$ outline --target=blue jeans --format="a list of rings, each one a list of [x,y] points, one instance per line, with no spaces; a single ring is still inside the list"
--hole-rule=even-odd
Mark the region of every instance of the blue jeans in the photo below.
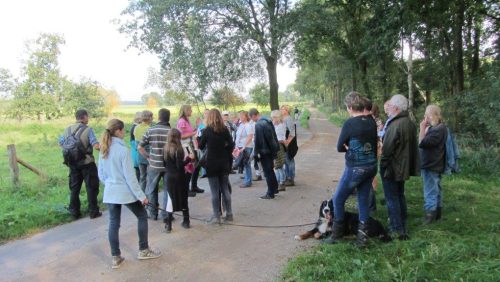
[[[442,190],[440,184],[441,178],[441,174],[436,172],[431,171],[426,169],[421,169],[421,174],[423,179],[424,189],[424,209],[427,211],[435,211],[438,207],[442,207]]]
[[[218,217],[222,214],[221,207],[221,203],[223,204],[226,211],[226,215],[232,215],[231,196],[229,189],[229,180],[228,175],[218,176],[208,177],[208,180],[211,192],[211,199],[213,211],[213,216]]]
[[[345,202],[355,189],[357,190],[359,217],[359,222],[367,222],[370,216],[369,201],[370,190],[372,189],[372,180],[377,171],[377,164],[361,167],[350,167],[346,166],[344,172],[332,197],[334,208],[334,221],[340,222],[344,220],[345,213],[344,208]]]
[[[164,177],[165,173],[164,171],[161,171],[148,167],[147,174],[147,182],[146,189],[145,193],[150,203],[155,207],[159,207],[159,201],[158,197],[159,187],[159,182],[162,177]],[[151,216],[158,216],[158,211],[156,208],[148,207],[149,212]],[[165,200],[162,207],[166,207],[167,203]]]
[[[380,173],[382,177],[382,180],[387,207],[390,220],[390,230],[394,232],[399,232],[401,233],[406,231],[407,213],[407,207],[406,200],[404,192],[405,188],[404,185],[404,181],[395,181],[391,179],[385,178],[383,176],[385,172],[385,168],[381,168]]]
[[[283,168],[275,169],[275,173],[277,178],[278,183],[280,184],[284,184],[285,180],[286,180],[286,176],[285,169],[282,167]]]
[[[139,182],[141,189],[145,192],[147,184],[147,173],[148,165],[146,164],[141,164],[140,162],[139,166],[140,176]]]
[[[267,155],[260,155],[260,161],[264,175],[266,179],[267,187],[268,185],[267,195],[273,197],[278,191],[278,183],[273,168],[274,163],[273,162],[273,157],[270,155],[265,154]]]
[[[118,256],[122,254],[119,247],[119,231],[121,219],[121,210],[122,204],[108,204],[110,220],[109,224],[108,237],[111,249],[112,256]],[[131,211],[132,211],[138,220],[138,228],[137,228],[139,240],[139,250],[143,250],[148,249],[148,228],[147,213],[144,207],[141,202],[137,201],[135,202],[124,205]]]
[[[287,153],[285,153],[285,168],[286,178],[292,180],[294,180],[295,176],[295,162],[293,158],[291,160],[289,157]]]
[[[252,173],[251,158],[249,158],[247,162],[244,166],[244,174],[243,185],[251,185],[252,183]],[[247,155],[251,155],[253,148],[245,148],[245,151],[249,154]],[[243,152],[242,153],[243,155]]]

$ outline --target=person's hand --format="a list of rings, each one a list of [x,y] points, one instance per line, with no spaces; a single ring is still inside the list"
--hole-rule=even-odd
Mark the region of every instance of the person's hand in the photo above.
[[[149,201],[146,197],[142,202],[143,205],[145,206],[149,204]]]
[[[349,150],[349,146],[346,144],[343,145],[346,150]]]
[[[191,153],[187,156],[192,160],[196,159],[195,158],[194,154],[192,153]]]

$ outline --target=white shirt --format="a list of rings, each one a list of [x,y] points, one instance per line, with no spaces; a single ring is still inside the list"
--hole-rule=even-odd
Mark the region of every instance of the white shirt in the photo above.
[[[246,146],[247,138],[250,134],[254,134],[254,125],[253,125],[249,122],[245,123],[242,123],[238,128],[236,134],[236,142],[235,142],[237,147],[240,148],[246,147],[247,148],[253,148],[254,145],[252,141],[251,143]]]
[[[285,141],[286,139],[286,127],[284,123],[281,123],[277,124],[273,124],[274,126],[278,141]]]

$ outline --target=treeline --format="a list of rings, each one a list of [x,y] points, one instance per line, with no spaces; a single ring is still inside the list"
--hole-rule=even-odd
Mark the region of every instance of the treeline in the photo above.
[[[56,34],[41,34],[37,39],[27,44],[27,59],[23,61],[20,77],[15,77],[6,69],[0,68],[0,92],[4,97],[3,103],[8,104],[2,110],[4,115],[20,120],[25,119],[49,120],[64,116],[73,115],[77,108],[86,108],[95,119],[111,114],[112,110],[119,105],[119,97],[116,91],[103,88],[99,82],[84,78],[76,82],[70,80],[60,73],[58,60],[61,45],[65,44],[64,38]]]
[[[393,94],[400,93],[408,96],[413,114],[419,115],[427,104],[437,103],[444,109],[446,122],[456,131],[470,134],[485,142],[497,144],[500,136],[500,104],[497,100],[500,89],[499,70],[500,41],[499,32],[500,7],[497,1],[452,0],[448,1],[414,0],[361,0],[343,1],[301,0],[295,10],[297,16],[294,52],[299,68],[296,86],[299,92],[335,109],[343,108],[343,98],[350,90],[356,90],[371,98],[380,105]]]

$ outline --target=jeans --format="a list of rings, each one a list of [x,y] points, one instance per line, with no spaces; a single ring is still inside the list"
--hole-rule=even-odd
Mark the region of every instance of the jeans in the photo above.
[[[229,182],[228,175],[218,176],[208,177],[208,180],[211,192],[211,199],[214,217],[218,217],[222,214],[221,207],[221,195],[222,197],[223,204],[226,210],[226,215],[232,215],[231,198],[231,194],[229,190]]]
[[[280,184],[284,184],[285,180],[286,180],[286,176],[285,169],[283,168],[278,168],[280,169],[275,169],[275,173],[277,178],[278,183]]]
[[[161,178],[164,177],[165,173],[164,171],[155,170],[148,166],[147,179],[147,184],[145,193],[150,203],[155,207],[159,207],[158,195],[159,189],[159,183]],[[151,216],[158,216],[158,210],[152,207],[148,207],[149,212]],[[163,207],[166,207],[167,202],[164,201]],[[164,181],[165,183],[165,178]]]
[[[145,192],[147,184],[147,175],[148,165],[146,164],[139,164],[140,176],[139,182],[141,189]]]
[[[361,167],[350,167],[346,166],[342,176],[334,193],[332,199],[334,207],[334,220],[341,223],[344,219],[345,214],[344,207],[347,199],[356,188],[357,190],[359,217],[359,222],[367,222],[370,216],[369,201],[370,190],[372,189],[372,180],[377,171],[377,164]]]
[[[385,168],[381,168],[380,173],[382,177],[382,180],[387,207],[390,220],[390,230],[393,232],[397,232],[402,233],[406,232],[407,212],[407,207],[406,200],[404,192],[405,188],[404,185],[404,181],[395,181],[391,179],[385,178],[383,176],[385,172]]]
[[[73,216],[80,216],[81,214],[80,207],[81,205],[79,196],[81,191],[82,183],[85,182],[86,190],[87,192],[88,208],[91,215],[97,214],[99,210],[97,199],[99,191],[99,182],[97,169],[96,164],[92,162],[92,163],[76,167],[70,168],[69,177],[70,201],[68,209]]]
[[[261,153],[260,157],[260,161],[264,175],[266,179],[267,187],[268,185],[267,195],[273,197],[278,191],[278,183],[273,168],[274,164],[273,163],[273,158],[272,156],[267,154],[263,155]]]
[[[122,255],[119,246],[119,231],[121,219],[121,210],[122,204],[108,204],[110,221],[109,224],[108,237],[111,249],[111,256],[117,256]],[[138,220],[138,226],[137,228],[139,240],[139,250],[143,250],[148,249],[148,228],[147,213],[144,207],[141,202],[137,201],[135,202],[124,205],[131,211],[132,211]]]
[[[250,157],[246,163],[245,162],[244,169],[244,174],[243,185],[251,185],[252,183],[252,170],[251,161]],[[253,148],[245,148],[245,151],[249,156],[252,152]],[[242,153],[243,155],[243,152]]]
[[[288,155],[288,154],[285,153],[285,168],[286,178],[292,180],[294,180],[295,176],[295,162],[293,158],[291,160]]]
[[[440,183],[441,179],[441,174],[436,172],[431,171],[426,169],[421,169],[421,174],[423,179],[424,189],[424,209],[427,211],[435,211],[438,207],[442,207],[442,191]]]

